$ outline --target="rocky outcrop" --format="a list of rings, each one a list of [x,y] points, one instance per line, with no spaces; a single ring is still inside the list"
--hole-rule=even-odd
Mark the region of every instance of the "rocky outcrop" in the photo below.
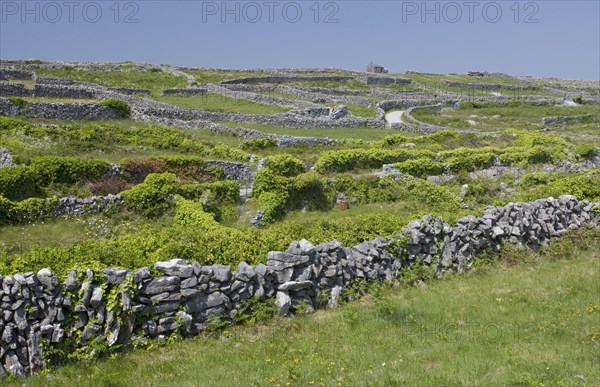
[[[9,167],[10,167],[14,165],[13,157],[11,153],[7,148],[1,147],[0,148],[0,168]]]

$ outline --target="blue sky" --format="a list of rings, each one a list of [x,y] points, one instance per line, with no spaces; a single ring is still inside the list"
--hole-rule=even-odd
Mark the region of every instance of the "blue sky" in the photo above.
[[[0,0],[0,59],[26,59],[33,58],[75,61],[135,61],[197,67],[251,68],[310,67],[339,67],[362,70],[370,60],[383,64],[393,72],[412,70],[441,73],[463,73],[470,70],[499,71],[518,75],[551,76],[576,79],[600,79],[600,1],[346,1],[154,1],[85,1],[67,0],[17,1]]]

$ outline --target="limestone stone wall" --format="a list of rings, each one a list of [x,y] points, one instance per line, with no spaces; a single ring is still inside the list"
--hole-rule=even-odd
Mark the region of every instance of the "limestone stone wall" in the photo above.
[[[14,116],[30,118],[71,120],[110,120],[119,118],[117,113],[109,107],[96,103],[83,103],[37,102],[31,102],[22,107],[17,107],[9,101],[0,97],[0,116]]]
[[[242,84],[265,83],[275,83],[306,82],[349,82],[356,78],[352,76],[300,76],[289,75],[285,76],[274,76],[241,78],[233,80],[221,82],[221,84]]]
[[[203,88],[188,88],[184,89],[166,89],[162,91],[162,95],[165,96],[185,96],[202,95],[207,93],[207,90]]]
[[[436,274],[467,269],[481,252],[498,251],[503,243],[513,243],[536,248],[569,230],[575,230],[586,224],[598,226],[598,219],[594,208],[600,204],[577,200],[574,196],[562,196],[528,203],[511,203],[502,207],[488,207],[481,217],[467,216],[452,225],[429,215],[408,224],[397,237],[398,243],[380,237],[349,248],[336,241],[315,246],[305,240],[292,243],[286,251],[269,252],[264,263],[252,266],[242,262],[235,269],[225,265],[204,265],[179,259],[154,263],[152,272],[148,266],[133,272],[110,267],[102,271],[71,271],[66,278],[60,279],[48,268],[33,272],[0,276],[0,377],[6,374],[24,376],[45,368],[42,339],[49,345],[70,343],[76,348],[84,347],[93,340],[102,340],[109,346],[122,345],[127,348],[133,341],[159,337],[177,330],[185,336],[193,336],[205,330],[212,318],[231,319],[242,312],[243,302],[251,298],[262,300],[274,298],[280,314],[285,316],[300,304],[311,309],[322,307],[336,307],[343,290],[356,280],[393,281],[402,269],[414,265],[418,260],[432,269]]]
[[[12,96],[23,97],[32,95],[32,89],[26,89],[22,83],[10,82],[0,82],[0,96],[6,96],[10,97]]]

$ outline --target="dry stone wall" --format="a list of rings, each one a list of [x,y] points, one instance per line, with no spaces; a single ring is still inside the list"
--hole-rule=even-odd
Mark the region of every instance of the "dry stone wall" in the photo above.
[[[185,89],[166,89],[162,91],[162,95],[165,96],[186,96],[203,95],[207,93],[207,90],[203,88],[189,88]]]
[[[283,93],[292,96],[310,101],[316,104],[330,103],[341,104],[346,104],[350,103],[368,107],[372,105],[372,99],[355,95],[336,95],[334,89],[310,88],[301,88],[282,85],[250,85],[241,84],[237,85],[227,85],[228,90],[245,91],[264,93]]]
[[[120,194],[114,195],[110,194],[106,196],[95,196],[87,198],[78,198],[64,197],[59,199],[59,202],[53,213],[54,217],[66,216],[68,217],[94,213],[100,213],[105,212],[111,208],[118,208],[124,206],[124,201]]]
[[[528,87],[519,86],[498,84],[478,83],[453,82],[447,80],[443,80],[442,83],[449,87],[454,87],[464,89],[483,90],[487,91],[492,90],[498,90],[500,89],[517,91],[526,89]]]
[[[297,76],[289,75],[287,76],[277,76],[255,77],[240,78],[238,79],[221,82],[221,84],[242,84],[265,83],[274,83],[307,82],[350,82],[356,78],[352,76]]]
[[[30,80],[34,79],[35,75],[33,72],[29,71],[9,68],[0,68],[0,80],[18,79],[19,80]]]
[[[374,85],[378,86],[389,85],[408,85],[412,83],[410,79],[394,77],[372,76],[368,76],[364,78],[364,82],[368,85]]]
[[[74,103],[46,102],[30,102],[21,107],[15,105],[11,102],[3,98],[0,98],[0,116],[14,116],[30,118],[49,119],[80,120],[110,120],[119,118],[119,114],[111,108],[97,103],[84,103],[86,102]]]
[[[22,376],[41,370],[46,366],[41,342],[47,346],[71,344],[79,349],[93,341],[105,342],[107,346],[123,345],[126,349],[133,341],[159,337],[177,331],[186,336],[193,336],[206,329],[213,318],[231,319],[241,312],[244,301],[253,298],[263,301],[274,298],[280,314],[288,314],[301,304],[311,309],[336,306],[344,289],[357,280],[385,281],[395,279],[401,270],[421,261],[439,275],[445,272],[466,270],[483,251],[498,251],[503,243],[514,243],[536,248],[569,230],[577,229],[586,224],[599,225],[595,210],[600,204],[581,201],[570,195],[527,203],[511,203],[502,207],[488,207],[481,217],[467,216],[452,226],[442,220],[428,215],[407,225],[396,239],[399,243],[379,237],[350,248],[334,241],[315,246],[305,240],[292,243],[286,251],[269,252],[265,263],[253,267],[243,262],[235,269],[222,265],[204,265],[179,259],[155,263],[153,269],[145,267],[133,272],[111,268],[100,271],[71,271],[63,282],[49,269],[0,277],[0,377],[6,374]]]
[[[25,88],[22,83],[10,82],[0,82],[0,96],[7,96],[11,97],[12,96],[20,97],[31,96],[33,90]]]
[[[222,85],[210,84],[206,84],[205,87],[210,92],[236,99],[242,99],[261,104],[271,105],[288,108],[304,109],[314,107],[319,107],[321,106],[310,102],[273,96],[240,90],[232,90]]]

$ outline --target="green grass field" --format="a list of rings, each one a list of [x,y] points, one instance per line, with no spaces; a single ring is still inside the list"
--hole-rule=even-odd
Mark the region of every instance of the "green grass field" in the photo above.
[[[94,83],[110,87],[124,87],[149,89],[155,95],[159,95],[163,89],[174,88],[182,88],[186,87],[187,83],[185,79],[162,71],[134,72],[122,71],[93,71],[72,69],[67,67],[63,69],[37,69],[36,72],[39,77],[46,77],[65,78]]]
[[[515,95],[516,91],[501,87],[497,90],[483,91],[478,90],[472,91],[465,89],[467,88],[451,87],[447,86],[443,81],[446,80],[452,82],[483,84],[494,84],[502,86],[515,86],[521,88],[520,94],[529,93],[539,95],[553,95],[542,91],[538,85],[516,80],[512,78],[498,75],[486,77],[473,77],[466,75],[421,74],[394,74],[396,75],[410,79],[422,85],[452,92],[463,93],[470,95],[481,96],[490,95],[491,91],[498,92],[504,95]]]
[[[600,231],[570,233],[539,253],[522,250],[506,250],[496,263],[476,265],[475,269],[461,275],[450,275],[442,281],[428,282],[426,286],[391,289],[382,286],[372,287],[367,297],[332,311],[320,311],[312,315],[274,320],[251,326],[229,328],[220,334],[201,337],[149,350],[137,350],[117,358],[86,364],[70,365],[24,380],[7,380],[5,385],[50,386],[70,385],[87,386],[206,386],[241,385],[277,386],[298,385],[345,386],[370,385],[378,386],[407,385],[432,386],[595,386],[600,384],[600,277],[598,268],[600,256]]]
[[[242,127],[254,129],[269,133],[294,136],[319,137],[337,139],[376,140],[380,140],[386,136],[397,133],[397,131],[391,129],[375,128],[362,127],[354,128],[310,128],[306,129],[286,128],[276,127],[263,124],[244,124],[223,122],[223,124],[232,127]],[[410,136],[412,134],[406,134]]]
[[[218,112],[246,113],[249,114],[271,114],[284,113],[292,109],[269,105],[261,104],[241,99],[237,99],[217,94],[210,93],[205,95],[189,96],[165,96],[155,97],[159,101],[164,102],[175,106]]]
[[[538,130],[544,128],[541,122],[543,117],[554,116],[567,116],[600,115],[599,106],[589,105],[573,107],[523,106],[516,107],[506,106],[500,106],[476,108],[462,108],[458,110],[446,110],[439,112],[427,109],[419,109],[413,112],[413,117],[423,122],[459,129],[475,129],[485,131],[496,131],[511,128],[518,128],[530,130]],[[592,123],[572,125],[580,129],[596,129],[597,134],[598,122]],[[475,121],[472,126],[468,121]],[[572,126],[568,125],[565,129]]]
[[[246,72],[236,71],[232,71],[209,69],[185,69],[184,71],[189,74],[195,77],[200,84],[211,83],[219,83],[227,80],[231,80],[250,77],[260,77],[269,76],[269,73],[261,71],[254,71]]]

